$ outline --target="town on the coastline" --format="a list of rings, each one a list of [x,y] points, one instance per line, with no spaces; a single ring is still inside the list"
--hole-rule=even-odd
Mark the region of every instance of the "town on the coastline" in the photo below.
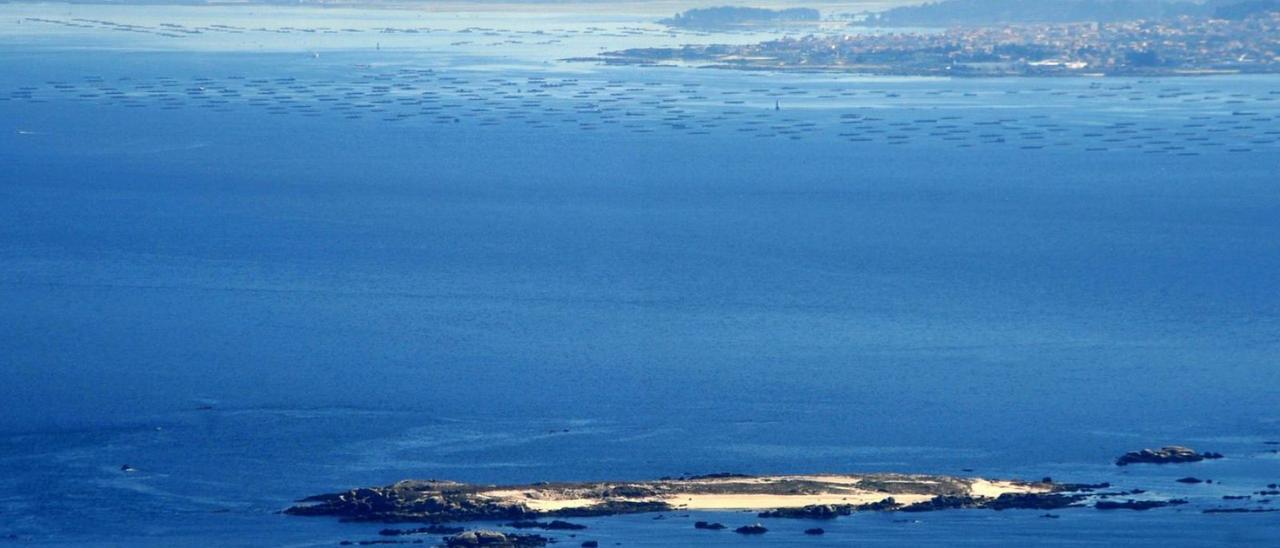
[[[690,45],[673,48],[645,48],[606,52],[592,59],[612,64],[649,64],[686,63],[725,68],[783,70],[836,70],[889,75],[972,76],[1131,75],[1144,76],[1231,73],[1280,73],[1280,11],[1262,10],[1239,18],[1191,17],[1114,22],[1026,23],[957,27],[939,31],[886,32],[790,37],[746,45]]]

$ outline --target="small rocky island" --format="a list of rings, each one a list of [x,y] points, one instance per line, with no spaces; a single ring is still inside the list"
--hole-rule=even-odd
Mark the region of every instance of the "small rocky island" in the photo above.
[[[1142,463],[1153,464],[1169,464],[1199,462],[1205,460],[1211,460],[1224,458],[1222,454],[1214,452],[1199,453],[1192,449],[1180,446],[1167,446],[1160,449],[1145,449],[1126,453],[1117,459],[1116,465],[1123,466]]]
[[[324,516],[359,522],[422,524],[416,527],[381,529],[379,540],[347,541],[343,544],[390,544],[423,543],[422,535],[439,536],[445,546],[541,546],[562,540],[545,535],[557,533],[573,538],[588,527],[567,519],[640,513],[675,514],[692,521],[697,512],[747,512],[754,519],[831,520],[861,512],[890,512],[911,513],[966,509],[997,511],[1021,509],[1041,511],[1044,518],[1057,518],[1053,510],[1087,508],[1098,511],[1142,511],[1189,506],[1205,514],[1268,513],[1280,511],[1271,505],[1271,497],[1280,494],[1276,484],[1207,499],[1170,498],[1159,494],[1171,484],[1190,485],[1214,483],[1189,476],[1153,486],[1154,494],[1143,488],[1116,489],[1109,483],[1059,483],[1048,477],[1036,481],[896,473],[777,475],[766,476],[720,473],[643,481],[543,482],[519,485],[483,485],[440,480],[407,480],[380,487],[359,488],[304,498],[283,513],[298,516]],[[1179,465],[1221,459],[1224,455],[1173,445],[1127,452],[1117,458],[1115,465]],[[710,531],[729,530],[741,535],[763,535],[770,527],[757,522],[739,526],[703,520],[692,522],[693,529]],[[468,529],[460,525],[478,522],[499,523],[509,531]],[[824,535],[824,528],[805,528],[804,535]],[[597,540],[582,540],[581,546],[597,546]],[[530,529],[542,530],[541,534],[525,532]]]
[[[713,510],[756,511],[762,517],[830,518],[859,511],[924,511],[957,508],[1059,508],[1078,503],[1082,496],[1070,494],[1081,487],[1043,481],[1031,482],[947,476],[893,474],[753,476],[730,474],[711,475],[631,482],[552,483],[501,486],[469,484],[436,480],[407,480],[383,487],[363,488],[306,498],[285,512],[292,515],[327,516],[364,521],[441,523],[493,520],[527,520],[551,517],[579,517],[651,512]]]

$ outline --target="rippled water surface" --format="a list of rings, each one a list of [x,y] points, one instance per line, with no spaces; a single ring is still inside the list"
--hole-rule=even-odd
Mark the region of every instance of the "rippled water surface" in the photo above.
[[[799,534],[813,523],[774,521],[761,539],[693,531],[688,515],[597,518],[576,538],[628,545],[733,544],[1261,544],[1276,537],[1276,514],[1201,514],[1280,479],[1280,415],[1276,411],[1280,260],[1280,79],[1271,76],[1164,79],[941,80],[607,66],[559,61],[608,48],[761,39],[767,32],[721,36],[669,33],[645,15],[352,12],[331,10],[0,5],[0,415],[0,538],[40,544],[324,545],[375,538],[380,527],[277,515],[300,496],[411,477],[487,482],[637,478],[708,472],[911,471],[1114,483],[1193,500],[1189,506],[1140,513],[959,511],[915,516],[861,515],[828,523],[822,540]],[[1119,452],[1170,442],[1226,453],[1226,460],[1169,469],[1110,466]],[[739,525],[755,517],[725,513],[709,518]],[[1213,485],[1179,485],[1184,475],[1214,478]]]

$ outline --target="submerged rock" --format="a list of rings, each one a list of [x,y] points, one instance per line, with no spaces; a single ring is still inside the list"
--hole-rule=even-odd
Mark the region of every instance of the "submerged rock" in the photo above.
[[[757,524],[748,525],[740,527],[734,530],[736,533],[746,535],[758,535],[766,533],[768,529],[762,525],[757,523]]]
[[[1096,502],[1094,507],[1099,510],[1115,510],[1124,509],[1142,511],[1157,508],[1187,504],[1188,501],[1184,499],[1172,499],[1170,500],[1130,500],[1122,502],[1110,501],[1100,501]]]
[[[1198,462],[1208,459],[1218,459],[1223,458],[1223,454],[1211,452],[1199,453],[1192,449],[1180,446],[1167,446],[1160,449],[1144,449],[1127,453],[1116,459],[1116,465],[1121,466],[1140,463],[1161,464]]]
[[[424,542],[421,540],[416,540],[412,541],[406,540],[391,540],[381,539],[379,540],[343,541],[338,544],[345,546],[356,545],[362,546],[385,545],[412,544],[420,544]]]
[[[409,529],[401,529],[389,528],[380,530],[379,534],[385,536],[399,536],[428,534],[433,535],[454,535],[465,531],[465,528],[459,527],[452,527],[440,525],[431,525],[431,526]]]
[[[1202,510],[1202,513],[1207,514],[1230,513],[1271,513],[1280,512],[1280,509],[1256,508],[1214,508]]]
[[[726,526],[720,523],[712,522],[701,521],[697,521],[694,525],[694,529],[717,530],[722,530],[726,528]]]
[[[1083,483],[1057,484],[1056,486],[1058,491],[1069,492],[1090,492],[1102,489],[1106,489],[1111,487],[1109,481],[1095,484]]]
[[[507,525],[517,529],[532,529],[555,530],[579,530],[586,529],[586,526],[559,520],[555,520],[548,522],[542,522],[531,520],[524,520],[513,522]]]
[[[825,534],[825,530],[821,528],[812,528],[804,530],[804,535],[817,536]]]
[[[1142,489],[1132,489],[1125,491],[1108,492],[1094,493],[1093,495],[1099,498],[1107,498],[1114,497],[1138,495],[1146,493],[1146,490]]]

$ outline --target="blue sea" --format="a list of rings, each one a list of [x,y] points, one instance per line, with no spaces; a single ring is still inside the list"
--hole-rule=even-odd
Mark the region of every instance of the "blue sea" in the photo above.
[[[825,537],[801,535],[814,522],[770,520],[758,539],[692,529],[695,518],[740,525],[759,520],[749,513],[644,515],[585,519],[588,530],[553,535],[568,547],[589,539],[608,545],[1267,545],[1280,536],[1280,513],[1204,514],[1215,507],[1280,508],[1258,492],[1280,473],[1280,77],[981,79],[891,78],[825,73],[738,72],[687,67],[612,67],[563,60],[613,48],[764,40],[770,31],[720,35],[673,32],[652,23],[653,14],[563,9],[527,12],[0,4],[0,544],[130,546],[326,546],[376,538],[381,526],[278,514],[301,497],[417,477],[489,483],[647,478],[694,473],[908,472],[1110,483],[1191,504],[1145,512],[980,510],[914,514],[862,514],[823,523]],[[1173,467],[1113,466],[1119,453],[1169,443],[1225,453],[1226,459]],[[1177,484],[1183,475],[1214,479],[1212,484]]]

